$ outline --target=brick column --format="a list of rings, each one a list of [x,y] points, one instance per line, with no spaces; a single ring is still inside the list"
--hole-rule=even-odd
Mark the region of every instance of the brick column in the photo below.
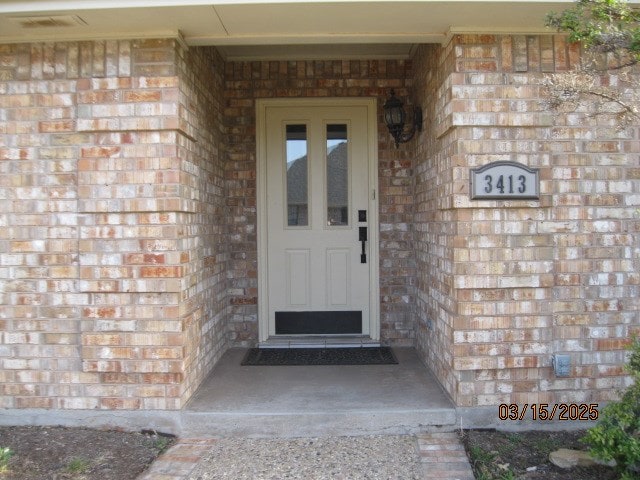
[[[144,397],[163,398],[171,408],[170,398],[180,393],[169,387],[182,382],[182,327],[179,316],[181,281],[184,274],[179,243],[179,216],[185,207],[180,195],[180,173],[177,155],[177,77],[155,78],[132,78],[88,79],[79,81],[78,102],[78,131],[94,134],[96,145],[82,147],[78,170],[79,213],[81,219],[79,255],[81,292],[90,293],[91,305],[83,310],[82,333],[83,371],[101,373],[101,385],[93,388],[102,408],[142,408]],[[139,385],[133,392],[130,384]]]
[[[79,210],[82,215],[80,254],[82,292],[90,293],[91,305],[83,310],[82,349],[83,371],[100,373],[101,386],[95,388],[102,408],[172,409],[182,407],[222,353],[226,344],[226,220],[221,210],[224,200],[221,145],[220,75],[212,67],[221,63],[212,50],[198,49],[192,52],[179,48],[172,42],[152,43],[142,57],[156,59],[174,55],[175,75],[96,79],[79,82],[78,103],[79,114],[78,131],[92,132],[97,144],[82,149],[79,165]],[[152,73],[148,65],[143,72]]]

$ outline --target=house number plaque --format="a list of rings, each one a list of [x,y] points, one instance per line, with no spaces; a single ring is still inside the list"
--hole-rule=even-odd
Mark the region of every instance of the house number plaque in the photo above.
[[[492,163],[478,168],[470,169],[470,196],[471,200],[494,199],[539,199],[539,169],[531,169],[516,162],[501,161]]]

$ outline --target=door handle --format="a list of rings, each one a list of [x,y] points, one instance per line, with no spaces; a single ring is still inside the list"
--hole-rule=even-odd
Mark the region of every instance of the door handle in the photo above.
[[[365,242],[368,240],[367,235],[367,227],[359,227],[359,241],[364,242]]]
[[[358,227],[359,229],[359,240],[361,243],[361,263],[367,263],[366,250],[366,249],[365,245],[368,239],[367,234],[367,227]]]

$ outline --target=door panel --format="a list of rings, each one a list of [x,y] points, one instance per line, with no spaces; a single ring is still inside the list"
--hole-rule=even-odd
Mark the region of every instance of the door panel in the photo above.
[[[325,335],[330,334],[372,334],[372,322],[377,329],[377,308],[371,306],[377,301],[377,273],[372,270],[371,260],[378,258],[369,241],[364,245],[366,261],[362,261],[358,227],[369,227],[367,220],[378,219],[370,213],[365,220],[357,215],[359,211],[369,211],[374,203],[370,166],[376,163],[371,161],[371,105],[321,105],[267,105],[262,112],[261,153],[259,180],[262,190],[259,223],[261,251],[267,256],[258,260],[262,271],[261,311],[269,317],[262,325],[261,339],[281,334]],[[377,338],[378,332],[374,331],[372,337]]]
[[[326,289],[328,297],[327,303],[329,308],[334,307],[344,308],[348,306],[351,295],[350,270],[351,260],[351,249],[343,248],[345,249],[327,249],[326,257],[327,261]]]
[[[284,272],[284,278],[287,288],[287,299],[286,304],[292,307],[310,307],[311,274],[310,269],[310,249],[300,250],[285,249],[286,263],[286,268]]]

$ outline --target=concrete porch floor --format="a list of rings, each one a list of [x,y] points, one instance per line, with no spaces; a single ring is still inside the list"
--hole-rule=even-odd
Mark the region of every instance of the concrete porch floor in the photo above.
[[[240,366],[247,349],[230,349],[223,357],[182,412],[182,436],[214,436],[284,437],[340,435],[402,434],[454,429],[456,421],[456,409],[434,377],[419,359],[413,348],[395,348],[394,352],[400,364],[395,365],[344,366]]]

